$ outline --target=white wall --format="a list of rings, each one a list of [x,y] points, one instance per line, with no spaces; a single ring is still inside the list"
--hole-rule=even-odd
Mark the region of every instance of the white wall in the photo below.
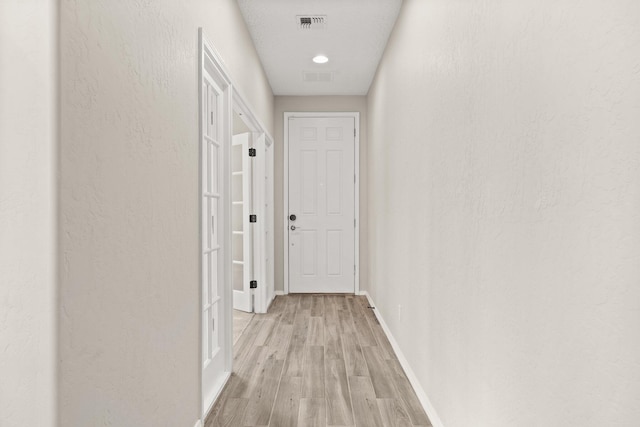
[[[56,328],[55,231],[56,225],[55,182],[56,142],[57,138],[55,101],[57,85],[56,37],[57,31],[57,2],[50,0],[0,0],[0,425],[4,427],[41,426],[55,426],[55,340]]]
[[[103,0],[83,1],[65,0],[61,1],[61,35],[60,306],[60,418],[62,426],[193,426],[200,414],[199,318],[198,239],[198,29],[200,25],[221,55],[237,85],[264,124],[273,123],[273,97],[235,0],[181,2],[162,0],[136,2]]]
[[[582,2],[406,0],[369,94],[369,187],[370,275],[374,300],[446,427],[606,426],[640,426],[640,119],[640,2],[629,0],[593,0]],[[398,320],[398,305],[402,305],[402,320]]]
[[[284,140],[284,131],[283,126],[284,112],[360,112],[360,239],[360,282],[361,290],[366,290],[368,285],[368,268],[367,264],[368,256],[368,243],[367,230],[368,226],[367,205],[367,146],[367,98],[363,96],[275,96],[275,128],[274,175],[275,189],[274,196],[275,236],[275,290],[283,290],[284,286],[283,257],[283,220],[286,215],[284,211],[283,204],[284,154],[283,148]]]

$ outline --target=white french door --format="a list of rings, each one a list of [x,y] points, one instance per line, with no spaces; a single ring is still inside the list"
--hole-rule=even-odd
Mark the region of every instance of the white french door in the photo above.
[[[354,117],[289,117],[288,124],[288,268],[289,291],[295,293],[351,293],[355,292],[356,262],[355,254],[356,174],[356,126]]]
[[[252,275],[253,254],[252,245],[252,228],[249,219],[252,212],[252,193],[251,189],[252,179],[252,167],[249,153],[251,133],[245,133],[232,136],[232,183],[231,188],[232,200],[232,257],[233,305],[235,309],[247,312],[253,312],[250,283]]]
[[[200,217],[201,241],[201,336],[202,402],[203,416],[207,413],[229,376],[231,369],[231,337],[229,330],[230,307],[231,303],[230,292],[225,286],[228,280],[230,259],[229,255],[230,237],[228,222],[229,218],[229,180],[225,177],[228,173],[229,158],[231,99],[231,87],[217,67],[216,60],[201,36],[201,89],[200,110],[201,114],[200,147],[201,164],[200,169],[201,213]]]
[[[255,228],[254,241],[255,249],[254,253],[255,277],[258,281],[255,296],[255,311],[259,313],[266,313],[269,305],[273,298],[275,291],[274,287],[273,250],[274,245],[273,236],[273,145],[266,142],[265,134],[260,134],[255,141],[256,156],[254,160],[255,168],[253,186],[255,197],[255,210],[258,220]]]

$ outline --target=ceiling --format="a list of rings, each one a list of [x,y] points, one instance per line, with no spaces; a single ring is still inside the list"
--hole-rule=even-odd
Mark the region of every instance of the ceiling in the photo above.
[[[367,93],[403,0],[237,0],[275,95],[363,95]],[[326,55],[330,60],[325,64],[315,64],[311,59],[318,54]],[[300,25],[300,17],[317,17],[310,26]],[[324,17],[324,24],[320,22]]]

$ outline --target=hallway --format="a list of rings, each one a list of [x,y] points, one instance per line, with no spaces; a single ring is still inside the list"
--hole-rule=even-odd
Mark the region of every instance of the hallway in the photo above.
[[[431,426],[383,331],[364,296],[322,295],[287,295],[276,298],[267,314],[256,314],[234,347],[234,373],[205,423],[205,427],[224,426],[270,426],[274,427],[297,426]]]
[[[83,1],[7,0],[0,3],[0,427],[177,427],[314,425],[472,427],[640,427],[640,18],[640,0],[553,1],[347,0]],[[332,271],[355,276],[352,296],[290,294],[296,266],[304,265],[309,277],[329,271],[329,264],[346,266]],[[346,114],[358,116],[351,159],[351,127],[297,125],[294,117]],[[231,325],[234,298],[258,313],[244,324]],[[320,213],[327,223],[345,215],[344,225],[316,233]],[[234,145],[233,136],[250,132],[250,142]],[[327,250],[352,242],[351,218],[354,226],[353,250]],[[243,332],[234,347],[232,326]],[[308,197],[292,195],[298,183]],[[316,287],[303,292],[338,292]]]

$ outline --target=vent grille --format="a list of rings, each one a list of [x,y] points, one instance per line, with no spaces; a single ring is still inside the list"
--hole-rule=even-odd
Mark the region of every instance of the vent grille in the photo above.
[[[298,24],[298,28],[302,30],[306,30],[313,29],[317,30],[320,29],[326,29],[327,19],[325,15],[307,15],[303,16],[295,16]]]
[[[327,83],[333,81],[333,72],[323,72],[307,71],[303,71],[303,82],[316,82]]]

